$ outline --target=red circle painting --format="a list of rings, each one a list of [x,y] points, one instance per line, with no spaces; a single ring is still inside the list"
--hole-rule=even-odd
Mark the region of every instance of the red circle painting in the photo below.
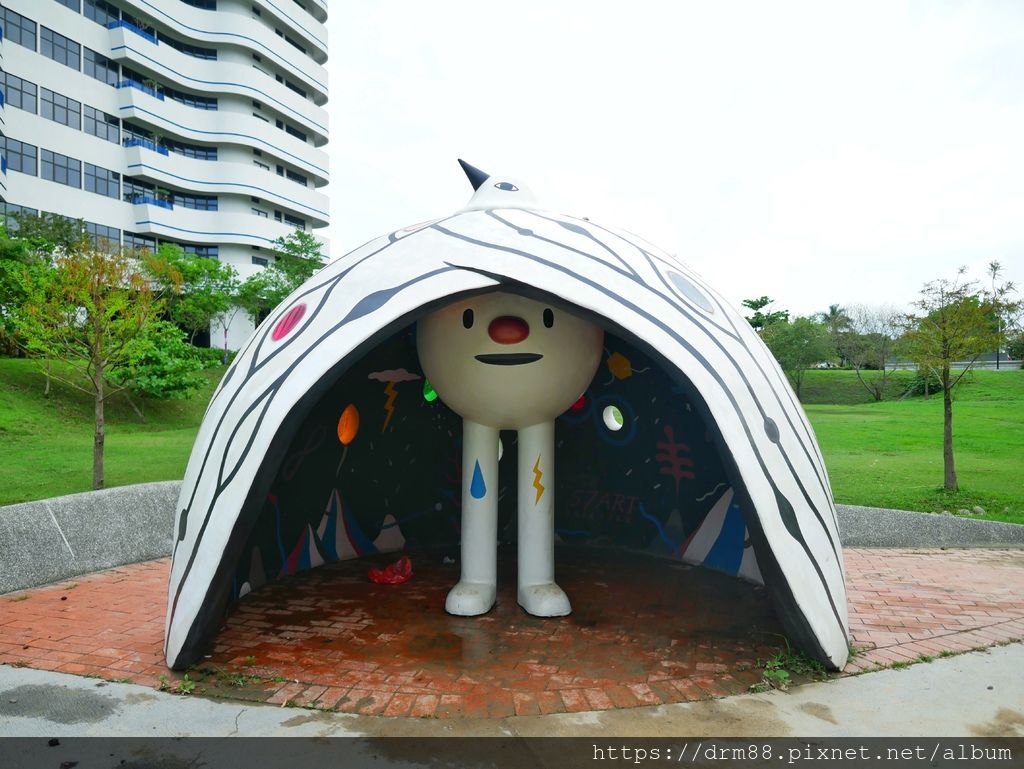
[[[305,314],[306,306],[303,302],[292,307],[278,322],[272,333],[272,341],[278,341],[288,334],[299,322]]]

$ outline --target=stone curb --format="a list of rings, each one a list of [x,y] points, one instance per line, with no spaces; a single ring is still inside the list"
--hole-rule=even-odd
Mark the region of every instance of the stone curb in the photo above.
[[[0,594],[61,581],[82,574],[168,556],[173,550],[173,520],[180,480],[127,486],[0,507]],[[837,505],[842,544],[849,547],[1024,547],[1024,526],[948,516],[866,507]]]

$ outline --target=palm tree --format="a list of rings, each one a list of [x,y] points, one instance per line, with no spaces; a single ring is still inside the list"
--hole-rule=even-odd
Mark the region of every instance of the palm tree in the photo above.
[[[828,328],[833,347],[842,365],[846,363],[845,357],[842,353],[841,339],[843,334],[851,330],[852,326],[852,321],[844,308],[837,304],[830,304],[827,311],[818,313],[817,318]]]

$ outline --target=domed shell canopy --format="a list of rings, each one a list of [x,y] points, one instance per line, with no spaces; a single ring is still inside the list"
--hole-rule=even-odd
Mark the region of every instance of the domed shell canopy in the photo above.
[[[824,464],[810,425],[776,361],[747,322],[684,264],[641,239],[588,221],[541,211],[521,183],[490,177],[481,183],[468,208],[448,217],[407,227],[372,241],[327,265],[272,312],[237,356],[208,407],[185,476],[178,505],[175,548],[169,587],[165,651],[168,666],[180,668],[196,659],[219,625],[228,599],[226,584],[269,482],[263,479],[279,465],[305,401],[323,391],[354,361],[397,330],[457,298],[496,289],[539,296],[596,322],[658,358],[715,431],[719,450],[737,499],[743,500],[747,529],[767,588],[786,631],[804,651],[832,668],[842,668],[848,656],[847,604],[836,514]]]

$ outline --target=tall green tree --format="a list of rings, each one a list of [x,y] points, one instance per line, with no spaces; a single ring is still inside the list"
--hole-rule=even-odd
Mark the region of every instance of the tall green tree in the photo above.
[[[178,246],[171,244],[161,244],[156,253],[146,256],[146,266],[160,287],[165,298],[168,318],[188,333],[189,342],[193,342],[196,334],[211,329],[218,317],[230,311],[237,300],[237,294],[240,284],[237,272],[231,266],[216,259],[188,255]]]
[[[755,330],[760,333],[767,327],[777,322],[784,322],[789,320],[789,310],[780,310],[770,311],[770,306],[775,302],[766,295],[755,299],[747,299],[742,301],[743,306],[753,311],[752,315],[744,316]]]
[[[915,304],[916,312],[906,315],[903,320],[904,334],[900,343],[907,355],[926,373],[937,374],[943,393],[943,448],[944,488],[950,491],[959,490],[955,466],[953,434],[953,391],[984,353],[993,349],[998,337],[992,321],[993,313],[1014,311],[1018,304],[1012,299],[1014,288],[1012,284],[993,285],[991,292],[980,291],[977,282],[965,279],[966,268],[961,268],[953,280],[939,279],[925,283]]]
[[[839,335],[839,349],[842,356],[855,370],[858,380],[877,402],[883,400],[895,370],[888,365],[896,346],[896,341],[900,334],[900,313],[893,308],[856,305],[849,309],[847,328]]]
[[[833,347],[843,365],[846,361],[841,342],[844,335],[851,330],[852,320],[846,309],[837,304],[830,304],[827,311],[818,313],[817,319],[825,325],[829,332]]]
[[[312,235],[302,230],[295,230],[288,236],[278,238],[274,244],[274,258],[264,269],[252,275],[243,282],[237,293],[237,304],[249,314],[255,324],[261,322],[268,313],[323,266],[323,257],[319,241]]]
[[[818,363],[829,359],[832,355],[831,342],[828,331],[824,325],[808,317],[797,317],[792,322],[778,321],[771,323],[762,330],[761,337],[792,382],[798,398],[800,398],[805,372]]]
[[[112,394],[129,386],[130,378],[126,372],[133,358],[133,343],[144,335],[163,309],[163,302],[154,291],[152,278],[145,272],[137,254],[120,248],[112,250],[98,248],[88,241],[80,241],[73,246],[56,250],[52,269],[45,271],[26,287],[26,299],[16,312],[16,323],[28,350],[37,355],[61,361],[82,374],[86,384],[69,378],[66,384],[92,394],[94,405],[93,489],[104,487],[105,403]],[[122,385],[110,385],[109,380],[121,379]]]

